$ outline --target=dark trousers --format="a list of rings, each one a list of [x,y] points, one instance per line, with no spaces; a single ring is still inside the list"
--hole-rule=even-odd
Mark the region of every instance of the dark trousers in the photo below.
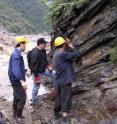
[[[55,105],[54,112],[57,113],[61,111],[64,112],[68,112],[69,113],[71,108],[72,98],[72,85],[70,84],[65,85],[60,87],[57,87],[56,90],[57,96],[56,94]]]
[[[13,112],[14,116],[21,117],[22,117],[22,114],[24,106],[26,102],[26,94],[24,89],[20,86],[12,86],[13,88],[13,93],[14,97],[13,102]]]

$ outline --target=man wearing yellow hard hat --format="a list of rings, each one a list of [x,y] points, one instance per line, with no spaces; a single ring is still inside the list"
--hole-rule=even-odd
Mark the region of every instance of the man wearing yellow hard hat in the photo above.
[[[55,118],[59,118],[61,116],[60,113],[61,111],[62,113],[62,117],[65,122],[69,121],[69,115],[71,107],[72,99],[72,83],[74,82],[75,78],[75,73],[73,65],[73,59],[78,58],[80,55],[78,50],[76,50],[74,46],[69,42],[62,37],[57,37],[54,42],[54,44],[56,48],[55,55],[54,53],[53,61],[56,73],[56,77],[55,81],[57,96],[56,96],[54,112]],[[66,51],[66,46],[70,47],[69,48],[69,51]]]
[[[22,114],[23,110],[26,100],[26,92],[25,92],[27,88],[26,79],[25,77],[26,71],[24,64],[24,61],[22,56],[22,52],[24,52],[26,47],[26,45],[28,42],[28,40],[23,36],[19,36],[17,37],[16,37],[15,41],[16,43],[16,47],[14,51],[13,52],[10,57],[8,73],[11,84],[13,88],[13,93],[14,97],[13,104],[13,117],[20,123],[22,123],[23,119],[23,118]]]
[[[25,51],[26,45],[27,44],[30,42],[23,36],[19,36],[15,38],[16,43],[16,47],[19,47],[21,45],[22,46],[22,43],[24,47],[21,47],[19,48],[24,51]]]

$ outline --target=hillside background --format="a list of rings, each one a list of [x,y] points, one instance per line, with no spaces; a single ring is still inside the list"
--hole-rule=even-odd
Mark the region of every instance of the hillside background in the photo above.
[[[49,32],[51,27],[50,24],[46,24],[46,21],[45,16],[48,10],[44,3],[40,0],[0,0],[0,25],[3,25],[9,32],[20,33],[20,34],[23,33],[27,34],[38,33]]]

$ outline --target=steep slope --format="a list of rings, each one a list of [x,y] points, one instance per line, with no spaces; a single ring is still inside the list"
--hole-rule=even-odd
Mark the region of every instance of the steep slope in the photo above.
[[[17,33],[37,33],[47,31],[50,27],[45,24],[44,16],[45,16],[47,10],[45,6],[42,1],[36,0],[18,0],[0,0],[0,24],[7,28],[10,31]]]

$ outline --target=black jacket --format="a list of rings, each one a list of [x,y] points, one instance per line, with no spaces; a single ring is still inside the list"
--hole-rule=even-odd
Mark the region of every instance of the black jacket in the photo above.
[[[46,50],[39,50],[38,48],[34,48],[31,53],[30,56],[30,64],[29,68],[30,68],[32,73],[36,75],[36,74],[44,72],[46,68],[48,63],[47,59]]]

